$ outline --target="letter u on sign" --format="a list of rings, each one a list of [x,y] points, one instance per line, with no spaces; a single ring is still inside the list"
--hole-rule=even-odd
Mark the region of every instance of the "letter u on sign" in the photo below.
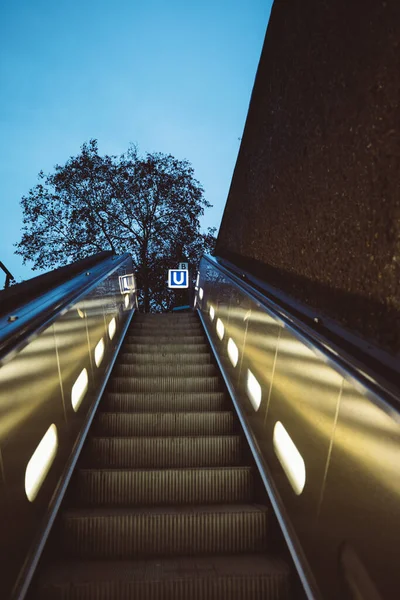
[[[189,283],[188,270],[168,270],[168,288],[189,288]]]

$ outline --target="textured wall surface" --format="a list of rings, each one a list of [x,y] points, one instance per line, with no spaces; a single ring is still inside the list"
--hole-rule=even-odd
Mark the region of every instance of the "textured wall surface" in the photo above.
[[[400,118],[400,2],[396,0],[301,0],[275,0],[254,87],[242,142],[217,243],[216,255],[238,258],[270,283],[336,320],[394,354],[400,351]]]

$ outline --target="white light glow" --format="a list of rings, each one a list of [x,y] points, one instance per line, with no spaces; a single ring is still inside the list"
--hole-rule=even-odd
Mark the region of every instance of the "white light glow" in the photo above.
[[[229,358],[233,366],[236,367],[236,366],[238,362],[239,353],[238,348],[234,341],[230,338],[229,337],[227,348]]]
[[[127,308],[128,308],[130,300],[130,298],[129,294],[126,294],[125,297],[124,301],[126,309]]]
[[[88,373],[85,367],[81,372],[74,384],[72,388],[71,395],[71,400],[72,406],[74,411],[77,412],[87,391],[88,387]]]
[[[215,316],[215,311],[213,306],[210,306],[209,312],[211,321],[213,321]]]
[[[282,423],[278,421],[274,426],[273,440],[274,450],[279,461],[296,495],[300,495],[304,489],[306,478],[305,464],[303,459]]]
[[[195,289],[197,290],[199,285],[200,273],[198,272],[196,280]]]
[[[203,288],[200,287],[199,290],[199,296],[202,301],[203,297],[204,293]]]
[[[113,317],[110,322],[108,326],[108,331],[110,339],[110,340],[113,339],[114,336],[116,331],[116,321],[115,317]]]
[[[48,429],[33,454],[28,463],[25,474],[25,492],[29,501],[33,502],[37,495],[48,473],[56,455],[58,447],[58,438],[56,425],[52,424]]]
[[[262,395],[262,390],[260,385],[258,381],[254,375],[250,370],[247,370],[247,393],[255,411],[258,411],[261,403]]]
[[[96,345],[94,354],[96,366],[99,367],[103,359],[105,347],[103,338],[101,338],[97,345]]]
[[[80,318],[84,318],[84,316],[85,316],[83,311],[79,308],[77,308],[77,311]]]
[[[218,318],[216,324],[216,328],[217,334],[220,340],[222,340],[223,339],[225,330],[224,325],[221,319]]]

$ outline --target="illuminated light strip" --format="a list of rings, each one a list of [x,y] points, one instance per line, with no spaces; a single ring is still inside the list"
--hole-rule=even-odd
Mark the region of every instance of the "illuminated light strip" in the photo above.
[[[196,280],[195,289],[197,290],[199,285],[200,273],[198,272]]]
[[[77,311],[80,318],[84,318],[84,316],[85,316],[83,311],[81,309],[77,308]]]
[[[114,336],[116,331],[116,321],[115,317],[113,317],[110,322],[108,326],[108,331],[110,339],[110,340],[113,339]]]
[[[213,306],[210,306],[209,312],[211,321],[213,321],[215,316],[215,311]]]
[[[255,411],[258,411],[261,403],[262,395],[262,391],[261,386],[256,378],[252,372],[248,368],[247,373],[247,382],[246,387],[248,396],[252,404]]]
[[[275,425],[273,436],[273,444],[275,453],[293,489],[296,495],[300,495],[304,488],[306,480],[306,473],[305,464],[303,459],[282,423],[278,421]]]
[[[74,384],[71,391],[71,401],[74,412],[77,412],[87,391],[88,387],[88,373],[85,367],[81,372]]]
[[[221,319],[219,318],[218,317],[216,324],[216,328],[217,334],[220,340],[222,340],[224,336],[225,330],[224,325]]]
[[[230,338],[229,337],[227,348],[229,358],[233,366],[236,367],[236,366],[238,362],[239,353],[238,348],[234,341]]]
[[[30,502],[34,501],[49,471],[57,453],[58,445],[58,437],[56,424],[52,424],[48,429],[34,452],[28,463],[25,473],[25,492],[27,497]]]
[[[203,298],[204,293],[203,288],[200,287],[199,290],[199,295],[201,301]]]
[[[124,301],[126,309],[127,308],[128,308],[130,300],[129,294],[126,294],[125,297]]]
[[[103,360],[105,347],[103,338],[101,338],[97,345],[96,345],[94,354],[96,366],[99,367],[102,361]]]

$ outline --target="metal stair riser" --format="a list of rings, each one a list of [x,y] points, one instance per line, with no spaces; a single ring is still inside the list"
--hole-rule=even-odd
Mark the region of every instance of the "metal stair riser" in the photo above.
[[[108,387],[108,391],[117,392],[152,392],[156,391],[163,392],[209,392],[222,391],[222,384],[219,377],[182,377],[178,378],[172,377],[150,377],[146,378],[134,377],[130,378],[120,377],[113,377]]]
[[[244,442],[242,436],[209,437],[127,438],[93,438],[89,439],[82,456],[82,466],[86,468],[94,467],[103,468],[134,468],[207,467],[238,466],[243,464]]]
[[[90,513],[80,516],[65,514],[62,520],[60,537],[63,541],[63,549],[67,556],[84,559],[115,558],[136,558],[168,556],[255,552],[265,551],[267,547],[267,512],[265,508],[255,511],[213,512],[214,507],[208,512],[179,513],[175,511],[162,513],[132,513],[102,514]]]
[[[146,344],[150,345],[167,344],[184,344],[188,345],[192,344],[195,345],[204,344],[204,335],[190,335],[186,336],[162,335],[157,336],[145,335],[136,335],[136,332],[132,332],[127,334],[126,340],[127,344]]]
[[[197,354],[191,353],[163,353],[165,354],[158,353],[138,354],[122,351],[118,358],[118,364],[153,365],[160,365],[176,363],[181,364],[186,364],[201,365],[212,364],[212,359],[210,354],[206,352]]]
[[[171,343],[160,343],[156,344],[152,343],[125,343],[122,349],[122,352],[137,354],[153,354],[157,356],[160,354],[174,354],[189,353],[195,355],[199,353],[204,353],[209,352],[209,347],[205,344],[203,339],[203,343],[195,344],[190,344],[181,342]]]
[[[203,331],[201,325],[198,323],[189,324],[188,326],[170,325],[160,327],[156,325],[147,325],[138,323],[134,323],[128,330],[128,335],[139,335],[157,336],[161,335],[184,336],[202,335]]]
[[[289,599],[287,575],[283,575],[278,579],[271,580],[269,576],[254,578],[248,577],[204,579],[199,575],[191,573],[192,577],[185,579],[179,577],[174,581],[165,582],[161,580],[137,581],[128,582],[117,580],[96,584],[96,582],[85,582],[73,587],[68,586],[65,588],[58,585],[48,590],[44,590],[44,595],[40,595],[42,600],[182,600],[285,600]]]
[[[120,413],[102,413],[97,416],[93,426],[93,434],[97,436],[157,436],[212,435],[228,435],[236,432],[236,421],[232,412],[206,413],[188,413],[146,413],[142,414]]]
[[[217,376],[217,371],[215,366],[211,364],[181,364],[177,363],[136,365],[130,364],[123,364],[119,361],[112,374],[118,377],[184,377],[188,378]]]
[[[76,473],[73,480],[69,497],[71,505],[84,507],[93,506],[116,506],[171,505],[188,504],[247,503],[252,501],[254,490],[254,475],[251,467],[236,467],[234,468],[197,469],[129,470],[81,470]]]
[[[112,412],[159,412],[163,411],[174,412],[186,411],[187,412],[208,411],[212,412],[226,410],[229,405],[226,397],[223,392],[198,393],[161,393],[140,393],[132,394],[112,393],[106,394],[101,401],[100,410]]]
[[[152,565],[147,561],[112,563],[98,573],[98,563],[89,563],[89,573],[78,580],[74,580],[73,585],[48,582],[43,591],[42,600],[144,600],[289,600],[288,570],[287,565],[277,560],[273,561],[264,558],[265,567],[254,571],[254,564],[260,561],[260,556],[248,555],[243,558],[248,569],[239,569],[242,565],[238,556],[208,558],[159,560]],[[220,567],[218,559],[223,563]]]

